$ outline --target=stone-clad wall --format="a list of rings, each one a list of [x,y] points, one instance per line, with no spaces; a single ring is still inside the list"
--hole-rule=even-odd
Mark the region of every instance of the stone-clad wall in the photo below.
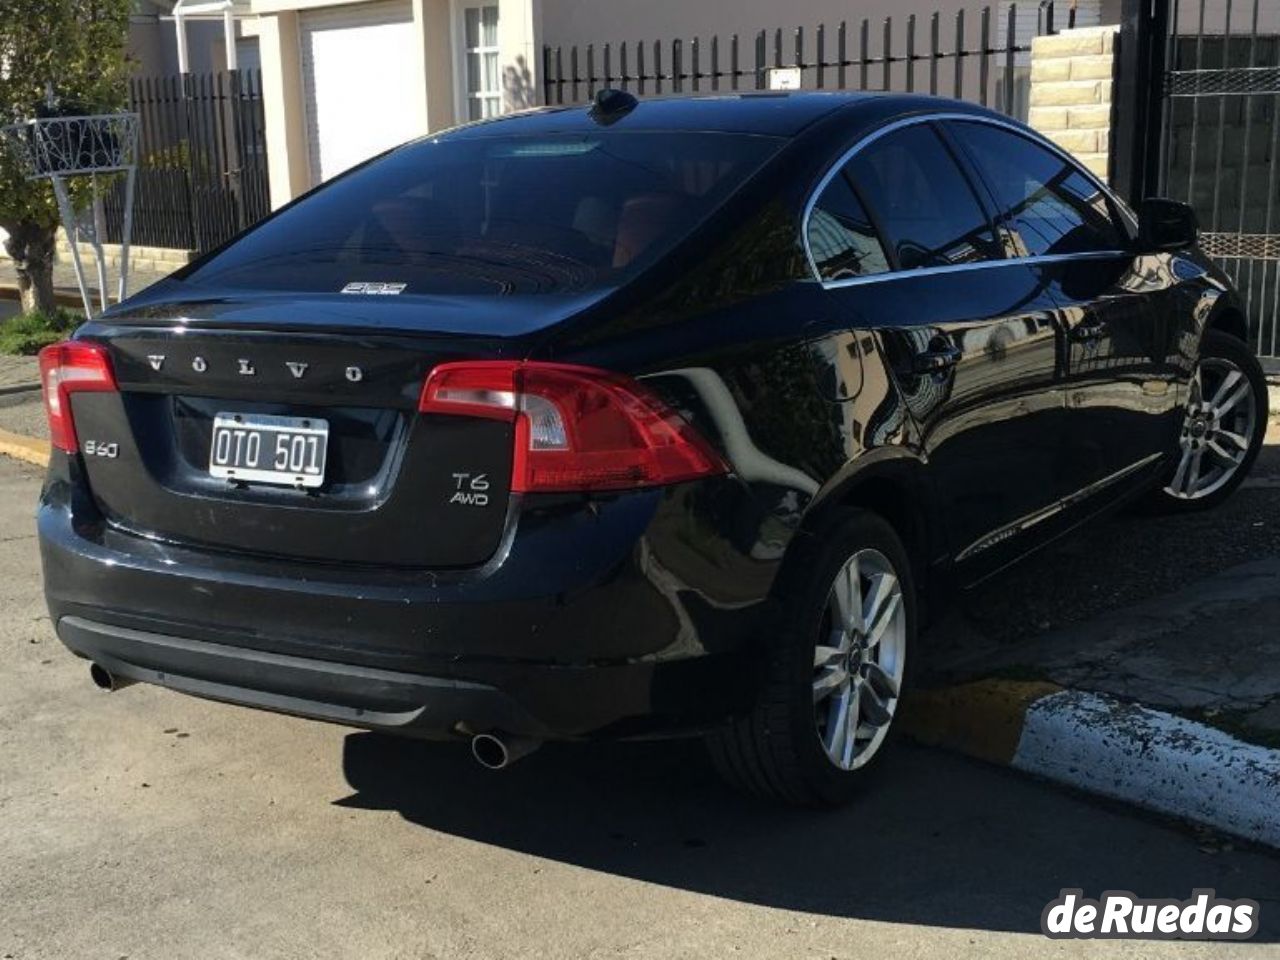
[[[1106,180],[1109,174],[1117,26],[1104,26],[1065,31],[1057,35],[1036,37],[1032,43],[1030,109],[1029,124],[1073,154],[1094,173]]]

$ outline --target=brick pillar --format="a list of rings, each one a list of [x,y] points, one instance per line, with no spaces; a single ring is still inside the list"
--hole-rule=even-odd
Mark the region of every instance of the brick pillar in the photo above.
[[[1060,34],[1033,38],[1031,56],[1030,125],[1076,157],[1087,168],[1105,180],[1110,176],[1110,163],[1113,92],[1116,64],[1115,47],[1119,26],[1103,26],[1064,31]]]

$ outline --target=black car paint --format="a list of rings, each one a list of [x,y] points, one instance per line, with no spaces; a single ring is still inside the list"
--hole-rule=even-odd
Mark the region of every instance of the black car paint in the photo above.
[[[774,587],[801,539],[820,535],[831,509],[856,503],[883,512],[900,529],[923,581],[934,590],[975,582],[1095,514],[1146,490],[1161,476],[1204,327],[1240,306],[1222,274],[1195,251],[1020,262],[888,275],[830,288],[814,280],[800,233],[807,201],[833,163],[872,132],[911,117],[994,116],[974,106],[927,98],[812,95],[647,101],[616,123],[654,129],[728,129],[790,138],[774,159],[666,257],[621,289],[583,296],[456,302],[444,298],[263,295],[245,290],[186,290],[180,273],[85,326],[78,335],[110,346],[123,393],[75,396],[79,433],[121,442],[120,464],[154,446],[148,477],[112,482],[113,463],[55,453],[38,515],[47,594],[62,640],[115,672],[217,698],[432,737],[485,728],[535,736],[633,735],[699,727],[746,703],[754,688],[753,652],[775,623]],[[474,465],[476,434],[438,440],[427,457],[414,402],[428,368],[446,358],[529,358],[600,366],[642,378],[683,412],[731,463],[731,475],[662,489],[603,495],[501,496],[481,531],[451,532],[447,513],[434,508],[426,525],[407,523],[415,500],[439,499],[446,476]],[[255,410],[346,417],[352,444],[363,426],[380,434],[387,462],[370,453],[361,483],[308,498],[291,491],[215,490],[197,468],[202,428],[216,401]],[[452,136],[480,136],[518,124],[538,133],[591,128],[587,110],[557,108],[461,129]],[[501,473],[510,456],[509,428],[496,424],[480,446],[484,470]],[[196,433],[178,437],[156,406],[187,404]],[[301,389],[283,373],[285,356],[315,362],[318,376]],[[955,366],[922,373],[919,355],[945,347],[959,351]],[[348,356],[368,355],[369,377],[352,385],[336,373]],[[247,393],[233,372],[245,355],[267,374]],[[159,378],[143,362],[158,343],[176,359]],[[194,379],[179,361],[198,348],[211,375]]]

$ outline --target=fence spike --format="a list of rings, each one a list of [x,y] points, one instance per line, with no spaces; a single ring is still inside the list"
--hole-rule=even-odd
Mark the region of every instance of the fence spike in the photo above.
[[[815,56],[816,68],[816,88],[825,89],[825,71],[826,67],[825,48],[825,24],[820,23],[816,30],[816,52]]]
[[[914,69],[916,56],[915,49],[916,14],[910,14],[908,18],[906,64],[906,92],[914,92]]]
[[[885,17],[883,32],[882,90],[889,91],[892,87],[891,73],[892,65],[892,17]]]
[[[938,67],[940,56],[940,15],[939,11],[934,11],[931,17],[930,36],[930,95],[938,95]]]
[[[1004,112],[1011,116],[1015,114],[1014,93],[1014,74],[1016,35],[1017,5],[1010,3],[1006,33],[1005,68],[1003,81],[1004,85]]]
[[[981,105],[988,106],[988,91],[990,83],[990,58],[992,53],[990,39],[990,6],[985,6],[981,9],[980,28],[980,56],[979,101]]]
[[[839,23],[837,37],[837,57],[838,61],[837,80],[839,88],[843,90],[847,88],[846,80],[847,70],[847,22],[843,20]]]
[[[867,90],[869,75],[869,18],[864,18],[861,23],[860,46],[860,89]]]

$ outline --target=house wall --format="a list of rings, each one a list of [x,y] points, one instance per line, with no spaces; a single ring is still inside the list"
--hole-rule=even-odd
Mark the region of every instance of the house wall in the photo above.
[[[258,37],[264,95],[266,135],[268,145],[270,190],[273,206],[280,207],[313,186],[307,144],[307,116],[301,54],[301,16],[308,10],[343,5],[335,0],[257,0],[252,9],[258,16],[243,23],[244,34]],[[453,53],[452,0],[412,0],[413,19],[420,44],[414,51],[414,81],[407,90],[396,92],[404,107],[415,116],[418,130],[423,134],[455,123],[455,74]]]
[[[1254,5],[1247,0],[1204,0],[1203,9],[1204,17],[1203,30],[1205,34],[1222,34],[1228,32],[1235,36],[1248,35],[1252,30]],[[1201,3],[1184,0],[1178,5],[1177,24],[1179,33],[1183,35],[1194,35],[1200,31]],[[1261,0],[1257,3],[1258,29],[1259,34],[1280,34],[1280,5],[1268,0]],[[1228,30],[1228,12],[1230,17]]]
[[[176,32],[173,20],[150,16],[142,16],[131,20],[128,41],[128,53],[138,63],[135,72],[141,75],[159,75],[178,73]],[[188,20],[187,25],[189,65],[192,72],[207,72],[222,68],[225,61],[222,50],[223,42],[223,27],[221,21],[201,20]]]

